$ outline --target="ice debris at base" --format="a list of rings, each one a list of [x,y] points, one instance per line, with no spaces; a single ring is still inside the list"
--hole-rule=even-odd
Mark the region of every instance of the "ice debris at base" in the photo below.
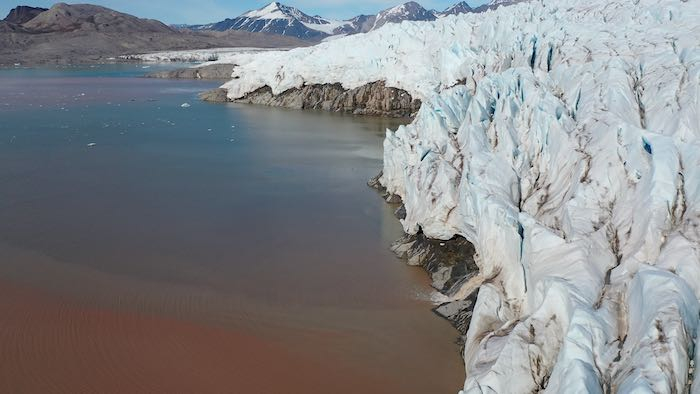
[[[393,24],[365,35],[356,35],[289,52],[236,55],[221,61],[239,64],[226,88],[233,99],[268,84],[276,93],[306,84],[340,82],[348,89],[381,79],[425,101],[414,123],[386,134],[382,185],[402,197],[406,206],[405,231],[446,240],[460,234],[475,244],[482,283],[465,343],[466,393],[604,393],[671,393],[687,391],[690,361],[700,361],[697,345],[700,289],[700,7],[697,0],[541,0],[474,15],[462,15],[433,22]],[[694,379],[691,392],[700,394],[700,382]]]

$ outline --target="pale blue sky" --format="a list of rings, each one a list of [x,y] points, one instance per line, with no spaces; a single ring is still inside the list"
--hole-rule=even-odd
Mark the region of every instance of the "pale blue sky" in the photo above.
[[[235,17],[248,10],[258,8],[268,4],[271,0],[127,0],[91,0],[63,1],[67,3],[88,3],[101,5],[141,17],[158,19],[166,23],[186,23],[190,24],[214,22],[222,20],[228,17]],[[290,0],[281,2],[288,5],[294,6],[311,15],[319,14],[325,17],[346,19],[359,14],[373,14],[382,9],[393,6],[408,0]],[[58,0],[0,0],[0,19],[4,17],[15,5],[27,5],[48,8]],[[457,0],[423,0],[419,1],[424,7],[441,10],[459,1]],[[483,4],[486,0],[466,0],[472,6]]]

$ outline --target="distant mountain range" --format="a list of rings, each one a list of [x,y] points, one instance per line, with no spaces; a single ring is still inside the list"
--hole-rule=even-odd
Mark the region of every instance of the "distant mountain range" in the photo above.
[[[179,30],[152,19],[144,19],[99,6],[87,4],[70,5],[59,3],[49,9],[21,6],[14,8],[0,23],[0,65],[52,63],[89,63],[103,61],[117,56],[156,51],[195,49],[219,47],[293,47],[310,45],[310,41],[304,41],[294,37],[232,30],[224,32]]]
[[[399,23],[403,21],[432,21],[446,16],[467,13],[481,12],[501,6],[516,3],[523,0],[491,0],[491,2],[475,8],[470,7],[468,3],[464,1],[457,3],[443,11],[427,10],[418,3],[412,1],[381,11],[374,15],[360,15],[348,20],[336,20],[315,16],[311,16],[296,8],[282,4],[278,2],[273,2],[260,9],[249,11],[235,18],[228,18],[219,22],[202,25],[179,25],[174,27],[196,30],[210,30],[217,31],[240,30],[290,36],[306,40],[317,41],[333,36],[365,33],[376,29],[388,23]]]
[[[191,26],[168,26],[156,20],[140,18],[96,5],[58,3],[48,9],[25,6],[17,6],[0,23],[0,65],[52,63],[90,63],[108,60],[116,56],[157,51],[197,49],[220,47],[294,47],[311,45],[327,38],[369,32],[388,24],[406,21],[431,21],[451,15],[481,11],[525,0],[494,0],[486,5],[473,8],[463,1],[452,6],[443,11],[427,10],[415,2],[409,2],[384,10],[373,15],[360,15],[348,20],[335,20],[307,14],[296,8],[273,2],[260,9],[247,12],[239,17],[207,25]]]

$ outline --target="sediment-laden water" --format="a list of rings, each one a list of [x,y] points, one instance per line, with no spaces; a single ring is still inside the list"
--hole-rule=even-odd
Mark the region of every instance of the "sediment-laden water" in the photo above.
[[[145,79],[138,76],[147,71],[135,66],[103,66],[88,69],[0,70],[0,392],[67,392],[402,393],[454,392],[463,375],[454,329],[430,311],[430,289],[424,271],[406,266],[392,255],[388,246],[401,235],[401,227],[384,201],[365,183],[381,169],[381,145],[385,128],[397,126],[395,121],[229,104],[199,103],[196,93],[215,87],[217,83]]]

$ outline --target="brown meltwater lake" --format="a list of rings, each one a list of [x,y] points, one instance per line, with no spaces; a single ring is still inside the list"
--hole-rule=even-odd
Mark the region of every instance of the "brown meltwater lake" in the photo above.
[[[431,312],[429,281],[423,270],[406,266],[389,251],[390,244],[401,235],[401,226],[380,196],[365,183],[380,170],[384,130],[399,125],[391,120],[238,105],[217,105],[198,102],[196,93],[217,85],[207,82],[140,79],[143,70],[135,65],[54,70],[0,70],[0,393],[455,393],[464,379],[454,328]]]

